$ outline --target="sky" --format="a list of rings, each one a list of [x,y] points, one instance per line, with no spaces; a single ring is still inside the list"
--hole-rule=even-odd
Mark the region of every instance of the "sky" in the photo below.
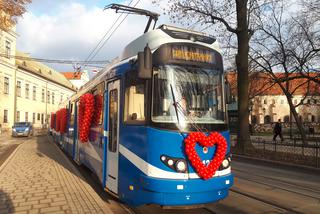
[[[17,32],[19,36],[17,40],[17,50],[28,53],[33,57],[38,58],[53,59],[86,60],[92,50],[98,43],[106,32],[107,32],[119,15],[112,10],[107,10],[103,11],[104,6],[113,3],[118,3],[126,5],[132,0],[116,0],[112,1],[108,0],[54,0],[34,0],[27,6],[27,12],[18,21],[17,28]],[[93,60],[111,60],[121,54],[124,47],[131,41],[142,34],[147,22],[146,16],[129,15],[110,39],[96,56]],[[171,24],[168,16],[163,15],[163,8],[167,5],[156,6],[151,3],[151,0],[133,0],[132,5],[134,5],[138,2],[137,7],[150,10],[161,14],[160,18],[157,25],[166,23]],[[73,65],[49,64],[49,66],[59,71],[73,71]]]

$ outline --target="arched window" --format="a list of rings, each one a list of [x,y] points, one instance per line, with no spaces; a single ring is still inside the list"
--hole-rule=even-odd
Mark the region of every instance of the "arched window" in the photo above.
[[[316,119],[314,115],[312,115],[311,118],[311,122],[314,122],[312,123],[316,122]]]
[[[257,124],[257,116],[256,115],[252,115],[251,118],[251,124]]]
[[[266,124],[270,124],[271,122],[271,117],[268,115],[267,114],[264,118],[264,123]]]
[[[287,114],[285,117],[284,115],[284,120],[282,120],[286,123],[289,123],[290,122],[290,118]]]

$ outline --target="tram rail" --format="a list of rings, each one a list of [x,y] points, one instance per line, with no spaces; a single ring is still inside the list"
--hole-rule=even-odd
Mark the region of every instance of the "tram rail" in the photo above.
[[[252,194],[246,193],[239,190],[237,190],[233,188],[232,187],[229,191],[255,200],[268,205],[274,207],[278,208],[293,214],[303,214],[303,212],[300,212],[291,208],[284,206],[278,203],[261,198],[256,196]]]
[[[320,199],[320,191],[316,189],[299,184],[297,184],[287,181],[283,181],[283,180],[271,177],[263,176],[255,174],[250,173],[250,176],[242,175],[240,175],[236,173],[236,177],[252,182],[263,185],[283,190],[289,192],[312,198],[318,200]],[[241,170],[233,169],[234,172],[246,173],[245,171]],[[293,187],[297,189],[299,189],[302,191],[285,188],[285,186],[289,187]],[[266,180],[266,178],[269,182],[264,182],[260,180],[259,179],[259,178],[262,179]],[[270,179],[271,181],[275,181],[278,183],[277,184],[270,182]],[[305,192],[312,193],[314,194],[308,194]],[[257,181],[254,177],[258,178]]]

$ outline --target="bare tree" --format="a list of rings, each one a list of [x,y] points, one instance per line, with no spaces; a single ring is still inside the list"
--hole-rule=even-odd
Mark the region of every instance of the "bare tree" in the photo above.
[[[249,42],[255,30],[257,17],[265,11],[264,7],[274,0],[237,0],[233,1],[221,0],[169,0],[169,5],[171,6],[168,12],[174,20],[182,20],[182,22],[190,24],[195,24],[208,28],[215,28],[220,35],[229,41],[228,48],[236,46],[236,52],[235,61],[238,74],[237,83],[238,105],[238,127],[237,136],[239,151],[244,153],[245,145],[250,142],[249,129],[249,112],[248,108],[249,104],[249,96],[248,92],[249,80],[248,62]],[[236,44],[231,44],[234,40]]]
[[[302,122],[296,110],[298,106],[304,104],[305,99],[315,92],[320,94],[319,75],[315,67],[319,66],[320,54],[320,34],[316,19],[310,19],[299,14],[291,16],[284,12],[291,6],[284,4],[281,7],[270,5],[268,15],[259,17],[259,26],[254,37],[251,42],[250,54],[250,58],[259,70],[266,73],[274,83],[279,86],[286,97],[292,114],[296,122],[304,143],[306,137]],[[295,93],[303,87],[305,91],[304,97],[299,103],[294,104],[292,98]],[[280,76],[278,72],[283,72]]]
[[[25,9],[26,4],[31,3],[32,0],[0,0],[0,30],[8,31],[6,30],[8,30],[17,23],[17,18],[21,16],[26,12],[26,7]]]

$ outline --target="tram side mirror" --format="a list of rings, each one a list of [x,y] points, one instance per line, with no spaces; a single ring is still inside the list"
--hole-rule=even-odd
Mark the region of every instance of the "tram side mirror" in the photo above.
[[[139,52],[138,55],[138,77],[144,79],[151,79],[152,75],[152,55],[151,50],[148,45],[145,47],[143,52]]]
[[[227,80],[225,83],[226,100],[226,103],[229,104],[231,104],[233,101],[232,97],[231,86],[229,82]]]

